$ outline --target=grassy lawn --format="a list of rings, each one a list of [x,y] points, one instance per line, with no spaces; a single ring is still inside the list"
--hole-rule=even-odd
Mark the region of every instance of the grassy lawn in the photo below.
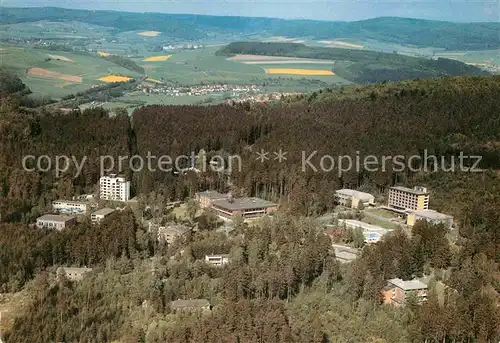
[[[187,204],[185,203],[182,204],[174,208],[172,212],[176,217],[177,218],[181,220],[188,220],[187,211]],[[195,218],[202,215],[204,211],[203,209],[198,209],[197,214],[196,212]]]
[[[369,209],[365,210],[365,213],[370,213],[386,218],[390,219],[393,218],[397,218],[397,215],[394,213],[393,212],[382,209]]]
[[[394,223],[389,221],[381,220],[377,218],[368,216],[369,215],[365,215],[361,221],[370,224],[374,225],[379,226],[386,229],[396,229],[400,227],[399,223]]]

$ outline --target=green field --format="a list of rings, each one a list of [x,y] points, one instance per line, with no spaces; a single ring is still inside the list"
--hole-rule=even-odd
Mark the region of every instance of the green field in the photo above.
[[[454,59],[467,63],[486,63],[490,61],[500,66],[500,48],[495,50],[470,51],[451,51],[441,52],[435,53],[435,56],[440,57]]]
[[[144,58],[134,59],[136,63],[144,67],[148,76],[159,80],[163,80],[170,83],[186,85],[194,85],[204,83],[231,83],[240,84],[249,83],[256,78],[264,77],[265,73],[260,67],[256,66],[246,65],[232,61],[229,61],[220,56],[215,56],[215,52],[218,48],[206,48],[198,50],[183,51],[172,54],[169,60],[161,62],[143,62]],[[150,53],[149,56],[156,56],[170,54],[167,52],[163,53]]]
[[[282,91],[286,92],[315,90],[333,84],[344,84],[348,82],[337,76],[317,76],[271,75],[266,74],[264,67],[281,68],[331,69],[331,65],[319,64],[294,64],[252,65],[226,59],[226,57],[215,55],[218,46],[194,50],[176,51],[171,53],[155,52],[148,52],[144,45],[138,44],[131,45],[119,44],[101,46],[96,43],[92,50],[113,52],[137,50],[143,53],[144,57],[131,59],[145,68],[146,75],[154,79],[161,80],[168,85],[193,85],[215,83],[238,84],[256,84],[261,86],[265,92]],[[104,84],[98,79],[109,74],[114,74],[138,77],[138,74],[97,56],[16,46],[6,46],[0,50],[1,68],[13,71],[23,80],[32,91],[34,96],[48,96],[58,100],[64,96],[86,90],[95,85]],[[226,95],[222,94],[210,95],[206,97],[184,96],[173,98],[165,96],[141,95],[128,95],[125,102],[138,100],[149,104],[154,103],[176,104],[185,103],[190,104],[207,102],[213,100],[217,102]],[[82,77],[82,83],[72,82],[46,77],[27,75],[27,70],[34,67],[45,69],[53,72]],[[146,57],[172,54],[171,58],[166,61],[158,62],[147,62],[143,61]],[[72,61],[57,60],[48,55],[65,57]]]
[[[294,79],[316,79],[331,84],[343,84],[349,82],[337,76],[307,76],[285,75],[266,75],[264,68],[291,68],[314,69],[330,69],[331,65],[319,64],[276,64],[268,65],[246,64],[238,61],[228,60],[226,57],[214,55],[219,47],[210,47],[201,49],[177,52],[173,52],[171,57],[167,61],[161,62],[144,62],[145,57],[132,59],[138,64],[144,67],[148,76],[169,83],[187,85],[194,85],[204,83],[215,83],[246,84],[255,83],[262,84],[267,79],[289,78]],[[149,56],[157,56],[169,54],[170,53],[150,53]]]
[[[334,63],[330,64],[301,63],[293,64],[295,63],[273,64],[259,64],[258,66],[264,70],[270,68],[274,69],[278,68],[295,69],[318,70],[329,70],[335,72]],[[316,79],[331,84],[353,84],[337,75],[315,76],[298,75],[278,74],[267,74],[268,77],[273,78],[281,78],[285,77],[295,79]]]
[[[93,85],[105,84],[97,79],[111,73],[133,77],[137,77],[139,74],[114,64],[102,58],[57,51],[50,51],[25,47],[5,47],[0,50],[1,68],[12,71],[18,75],[32,91],[36,96],[49,96],[55,98],[60,98],[66,95],[89,89]],[[62,80],[44,77],[26,75],[27,69],[35,67],[64,74],[82,76],[82,83],[73,83]],[[74,62],[63,61],[54,59],[46,60],[52,55],[63,56]]]

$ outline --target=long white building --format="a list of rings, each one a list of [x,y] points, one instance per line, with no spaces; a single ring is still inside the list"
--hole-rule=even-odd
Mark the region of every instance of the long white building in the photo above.
[[[86,214],[88,209],[87,203],[75,201],[65,200],[57,200],[52,202],[52,205],[53,211],[60,213],[67,214]]]
[[[128,201],[130,198],[130,182],[123,177],[115,174],[109,174],[111,175],[101,177],[99,187],[100,185],[100,198],[105,200],[120,201]]]

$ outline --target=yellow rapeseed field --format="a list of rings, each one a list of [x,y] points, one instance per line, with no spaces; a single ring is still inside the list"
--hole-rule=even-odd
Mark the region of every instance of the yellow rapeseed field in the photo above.
[[[332,71],[328,70],[321,70],[305,69],[273,68],[266,68],[265,70],[267,74],[286,74],[295,75],[316,76],[328,76],[335,75]]]
[[[120,82],[126,82],[132,79],[130,77],[114,75],[108,75],[100,78],[99,79],[100,81],[109,82],[107,83]]]
[[[106,56],[110,56],[112,54],[102,51],[98,51],[97,53],[98,55],[106,57]]]
[[[158,36],[161,32],[155,31],[146,31],[138,33],[138,35],[149,37],[154,37]]]
[[[168,60],[171,56],[172,55],[162,55],[160,56],[152,56],[147,58],[142,61],[146,62],[159,62]]]

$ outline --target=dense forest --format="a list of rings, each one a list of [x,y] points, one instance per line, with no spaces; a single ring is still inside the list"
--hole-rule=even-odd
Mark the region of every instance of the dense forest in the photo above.
[[[174,39],[202,40],[217,36],[232,40],[235,37],[262,35],[267,36],[306,37],[317,39],[351,38],[364,40],[371,39],[405,45],[412,45],[420,47],[434,47],[452,50],[474,50],[497,49],[500,45],[499,35],[500,23],[457,23],[405,18],[386,17],[350,22],[336,22],[305,20],[289,20],[270,18],[261,18],[226,16],[210,16],[183,14],[136,13],[113,11],[94,11],[45,7],[43,8],[4,8],[0,14],[0,22],[6,24],[45,20],[57,21],[62,19],[78,21],[106,27],[113,27],[118,31],[157,30]]]
[[[275,56],[280,56],[334,60],[335,66],[333,71],[340,76],[355,83],[373,83],[387,81],[396,81],[410,79],[462,75],[487,75],[488,73],[477,68],[458,61],[442,58],[435,60],[390,53],[384,53],[366,50],[359,50],[339,48],[312,47],[297,43],[273,43],[251,42],[232,42],[216,52],[221,55],[248,54]]]
[[[59,113],[22,107],[15,93],[23,87],[12,79],[13,88],[1,96],[0,109],[0,293],[26,292],[26,306],[5,335],[6,342],[298,342],[469,342],[488,343],[500,340],[500,211],[500,103],[500,76],[480,77],[452,77],[330,89],[269,104],[250,103],[207,106],[149,106],[136,110],[130,119],[125,113],[112,117],[103,109]],[[431,208],[454,215],[458,228],[450,232],[442,226],[418,221],[409,235],[398,228],[377,244],[365,246],[356,262],[342,265],[337,262],[330,241],[314,218],[334,208],[334,189],[349,187],[368,191],[383,201],[389,185],[425,185],[431,190]],[[122,171],[132,180],[133,193],[139,197],[138,208],[121,210],[106,219],[98,229],[85,220],[72,229],[59,232],[39,231],[30,226],[36,217],[48,211],[52,200],[94,191],[100,173],[99,156],[149,155],[177,155],[241,156],[241,169],[181,173],[143,170],[135,173],[127,163]],[[139,219],[148,204],[175,221],[179,220],[164,205],[171,200],[185,200],[204,188],[262,197],[280,203],[280,213],[254,227],[238,221],[231,235],[214,231],[217,224],[208,218],[181,241],[169,245],[157,240],[156,232],[144,229]],[[414,162],[413,168],[426,164],[431,170],[396,170],[389,160],[385,170],[302,170],[302,152],[318,151],[309,162],[319,167],[321,155],[425,156],[424,151],[436,156],[436,160]],[[420,306],[410,301],[404,309],[382,305],[381,292],[389,278],[409,278],[430,275],[428,302]],[[60,176],[52,172],[30,172],[22,169],[23,155],[73,156],[78,163],[87,155],[81,174],[74,164]],[[211,314],[173,312],[169,302],[178,299],[208,298],[212,306]],[[480,172],[442,170],[441,157],[449,169],[452,156],[481,155]],[[91,266],[95,271],[77,284],[55,276],[57,266]],[[219,269],[199,261],[207,254],[229,253],[232,263]],[[255,160],[255,151],[276,151],[287,150],[287,163]],[[198,159],[195,166],[202,169],[203,159]],[[470,167],[474,161],[465,158],[464,164]]]

